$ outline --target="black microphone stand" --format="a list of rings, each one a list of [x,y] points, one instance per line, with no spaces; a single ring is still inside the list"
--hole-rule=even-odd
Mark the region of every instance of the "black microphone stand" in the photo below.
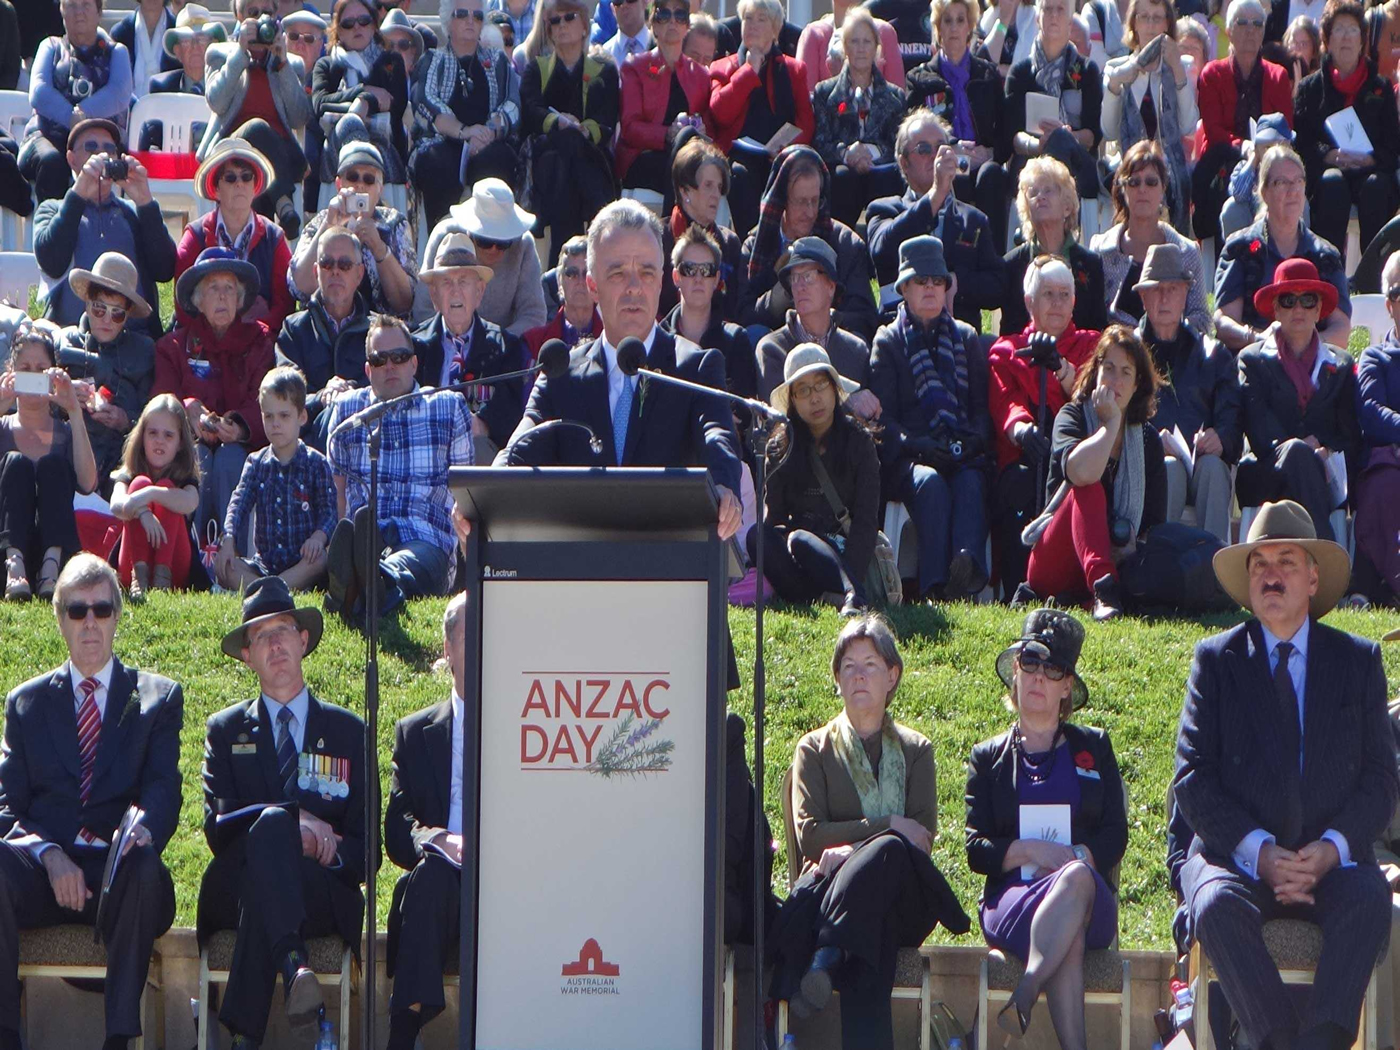
[[[767,1029],[764,1013],[764,926],[767,894],[770,890],[762,876],[766,868],[768,843],[764,834],[764,749],[766,690],[764,654],[764,506],[767,465],[766,450],[772,419],[771,413],[750,408],[750,439],[757,468],[754,473],[756,524],[759,534],[755,556],[756,587],[754,607],[755,619],[755,643],[753,677],[754,791],[753,821],[754,905],[754,974],[752,991],[755,1029],[755,1050],[762,1050],[767,1044]]]
[[[378,580],[381,543],[378,522],[378,467],[381,443],[382,415],[367,424],[369,465],[367,522],[369,529],[364,566],[360,566],[366,585],[364,589],[367,651],[365,673],[366,850],[366,951],[362,1014],[362,1044],[376,1047],[377,983],[377,872],[380,844],[378,751],[379,670],[378,665],[379,621]],[[342,1040],[348,1040],[348,1034],[342,1034]]]

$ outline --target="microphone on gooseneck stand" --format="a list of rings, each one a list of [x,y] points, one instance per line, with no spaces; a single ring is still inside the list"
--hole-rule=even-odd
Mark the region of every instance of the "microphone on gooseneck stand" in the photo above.
[[[636,337],[627,337],[620,342],[617,349],[617,365],[622,374],[630,376],[640,374],[648,379],[695,392],[717,397],[742,406],[771,420],[782,420],[787,418],[764,402],[734,394],[724,389],[712,387],[670,375],[646,366],[646,352],[644,343]]]

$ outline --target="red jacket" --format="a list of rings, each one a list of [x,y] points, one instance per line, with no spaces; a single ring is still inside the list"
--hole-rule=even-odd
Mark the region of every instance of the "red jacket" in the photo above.
[[[644,151],[666,151],[668,126],[664,121],[670,96],[672,71],[666,67],[658,48],[628,58],[622,67],[620,135],[615,151],[615,170],[619,179],[623,178],[637,155]],[[710,76],[706,68],[682,54],[674,70],[687,99],[686,113],[702,117],[707,135],[713,137],[714,132],[710,108]]]
[[[994,434],[998,471],[1017,461],[1021,454],[1020,447],[1011,440],[1011,433],[1017,423],[1023,422],[1038,423],[1039,369],[1014,356],[1014,351],[1026,347],[1035,328],[1033,322],[1023,332],[1002,337],[991,348],[988,355],[989,379],[988,401]],[[1094,352],[1100,333],[1069,327],[1058,339],[1057,348],[1061,355],[1078,369]],[[1050,439],[1055,415],[1069,400],[1061,385],[1053,376],[1048,376],[1046,398],[1049,408],[1046,438]]]
[[[211,412],[238,418],[249,429],[249,450],[255,450],[267,444],[257,395],[260,383],[275,363],[273,339],[266,325],[260,321],[237,320],[218,340],[202,316],[188,326],[180,326],[157,342],[154,380],[150,395],[171,393],[182,400],[195,397]]]
[[[263,320],[271,332],[279,332],[283,321],[296,308],[286,278],[292,255],[280,228],[261,215],[253,214],[254,227],[246,258],[258,269],[261,293],[252,303],[245,304],[242,320]],[[205,248],[218,245],[217,224],[219,213],[217,209],[187,225],[177,249],[175,279],[194,264],[200,252]],[[176,326],[188,326],[193,319],[176,304]]]
[[[1237,98],[1233,59],[1225,58],[1208,62],[1202,69],[1197,87],[1198,105],[1204,133],[1204,150],[1221,143],[1239,146],[1242,140],[1233,133]],[[1292,85],[1288,72],[1281,66],[1262,59],[1263,77],[1261,114],[1283,113],[1291,129],[1294,121]]]
[[[760,77],[747,63],[741,63],[737,53],[715,61],[709,68],[711,82],[710,97],[711,114],[715,128],[715,145],[727,154],[736,138],[741,137],[748,110],[748,100],[751,93],[763,83]],[[806,70],[802,61],[780,53],[766,61],[780,63],[784,68],[791,84],[795,110],[793,114],[775,114],[800,128],[801,133],[795,142],[810,145],[816,128],[810,97],[806,89]],[[771,76],[767,87],[770,106],[776,105]]]
[[[525,331],[521,337],[528,349],[530,365],[534,364],[544,343],[551,339],[563,339],[564,310],[561,305],[553,319],[546,324]],[[595,305],[592,318],[587,331],[580,334],[592,340],[602,333],[601,317]]]

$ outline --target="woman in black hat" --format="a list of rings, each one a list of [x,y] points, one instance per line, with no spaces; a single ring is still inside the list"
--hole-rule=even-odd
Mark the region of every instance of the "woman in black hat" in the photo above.
[[[1128,833],[1122,783],[1108,733],[1067,721],[1088,699],[1087,687],[1075,670],[1083,641],[1083,627],[1064,611],[1037,608],[1026,617],[1021,638],[998,656],[995,669],[1009,691],[1004,701],[1017,718],[1010,730],[973,747],[966,788],[966,847],[970,869],[987,877],[979,912],[987,944],[1022,961],[1026,971],[996,1021],[1007,1033],[1023,1036],[1039,994],[1044,993],[1062,1050],[1084,1050],[1086,1043],[1083,967],[1084,951],[1109,947],[1117,937],[1116,869],[1126,849]],[[1056,807],[1036,822],[1059,834],[1025,838],[1021,832],[1023,806]]]

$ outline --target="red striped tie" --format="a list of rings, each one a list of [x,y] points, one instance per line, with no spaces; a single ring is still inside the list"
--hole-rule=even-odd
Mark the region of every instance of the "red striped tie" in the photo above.
[[[97,679],[90,677],[79,683],[83,698],[77,714],[81,778],[80,784],[81,800],[85,804],[88,800],[91,791],[96,752],[101,730],[101,716],[95,701],[95,694],[100,685]]]

